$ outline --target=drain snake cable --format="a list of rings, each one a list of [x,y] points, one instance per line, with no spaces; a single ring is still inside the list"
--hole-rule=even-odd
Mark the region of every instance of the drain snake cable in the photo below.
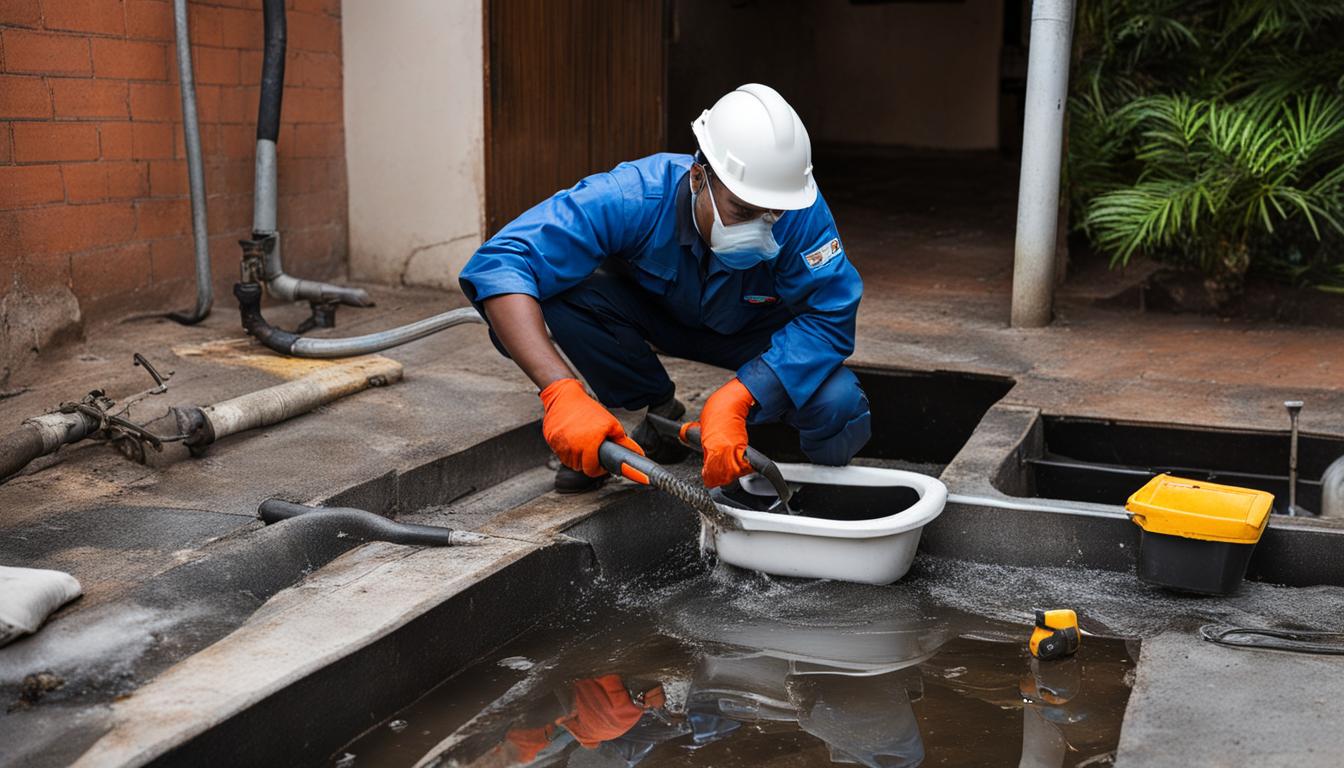
[[[1297,630],[1285,630],[1266,628],[1240,627],[1221,627],[1215,624],[1200,626],[1199,633],[1204,640],[1228,647],[1250,649],[1263,649],[1316,654],[1344,655],[1344,642],[1318,642],[1326,637],[1344,641],[1344,632]]]

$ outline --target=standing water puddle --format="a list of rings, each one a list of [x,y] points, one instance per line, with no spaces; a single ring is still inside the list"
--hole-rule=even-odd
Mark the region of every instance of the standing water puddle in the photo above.
[[[720,566],[710,573],[660,588],[601,589],[572,611],[544,623],[451,679],[336,754],[336,765],[369,766],[796,766],[859,765],[1110,766],[1116,748],[1134,664],[1124,641],[1086,637],[1076,657],[1056,662],[1034,662],[1022,647],[1030,628],[970,615],[903,588],[773,579]]]

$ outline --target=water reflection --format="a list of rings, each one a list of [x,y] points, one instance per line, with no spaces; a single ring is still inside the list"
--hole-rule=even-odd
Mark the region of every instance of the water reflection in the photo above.
[[[831,763],[889,767],[918,765],[924,760],[924,748],[907,688],[911,682],[918,686],[920,678],[899,672],[858,676],[851,673],[796,673],[788,662],[761,657],[732,659],[707,658],[698,672],[687,707],[695,744],[703,745],[731,734],[744,723],[789,722],[826,743]]]
[[[863,589],[832,590],[823,598],[801,588],[770,597],[768,614],[758,610],[761,601],[723,600],[721,594],[689,595],[669,601],[666,611],[670,631],[694,643],[704,654],[695,671],[687,708],[697,746],[729,735],[744,723],[789,722],[826,743],[831,762],[879,767],[917,766],[924,760],[924,749],[908,689],[922,690],[919,675],[901,672],[931,658],[954,633],[949,617],[933,618],[918,604],[902,594]],[[881,595],[880,605],[873,605],[873,598]]]
[[[1122,642],[1088,641],[1078,659],[1040,664],[1026,656],[1021,647],[1025,630],[923,603],[898,590],[829,584],[725,590],[719,582],[703,582],[653,596],[639,608],[605,608],[581,627],[554,628],[555,637],[535,636],[520,643],[541,661],[507,689],[431,749],[419,766],[642,766],[857,765],[885,768],[920,765],[931,754],[944,764],[1052,766],[1103,764],[1116,742],[1128,689],[1122,679],[1128,659]],[[374,758],[357,743],[350,747],[364,765],[379,764]],[[471,695],[468,679],[455,698]],[[398,715],[416,723],[414,708]],[[517,646],[501,650],[501,657],[521,652]]]

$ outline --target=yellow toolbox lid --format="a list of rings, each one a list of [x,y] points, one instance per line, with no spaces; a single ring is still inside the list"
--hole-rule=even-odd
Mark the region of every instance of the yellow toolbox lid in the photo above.
[[[1132,516],[1132,521],[1148,532],[1209,541],[1244,544],[1257,543],[1267,523],[1274,497],[1267,492],[1159,474],[1132,495],[1125,506]]]

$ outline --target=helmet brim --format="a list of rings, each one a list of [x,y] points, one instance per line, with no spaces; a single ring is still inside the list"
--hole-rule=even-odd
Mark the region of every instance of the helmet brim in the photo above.
[[[715,153],[712,148],[705,146],[709,139],[704,124],[705,116],[703,115],[691,124],[703,157],[713,171],[715,176],[739,199],[751,206],[771,210],[798,210],[807,208],[813,205],[818,195],[815,181],[809,173],[804,186],[797,190],[783,191],[758,188],[729,176],[715,159]]]

